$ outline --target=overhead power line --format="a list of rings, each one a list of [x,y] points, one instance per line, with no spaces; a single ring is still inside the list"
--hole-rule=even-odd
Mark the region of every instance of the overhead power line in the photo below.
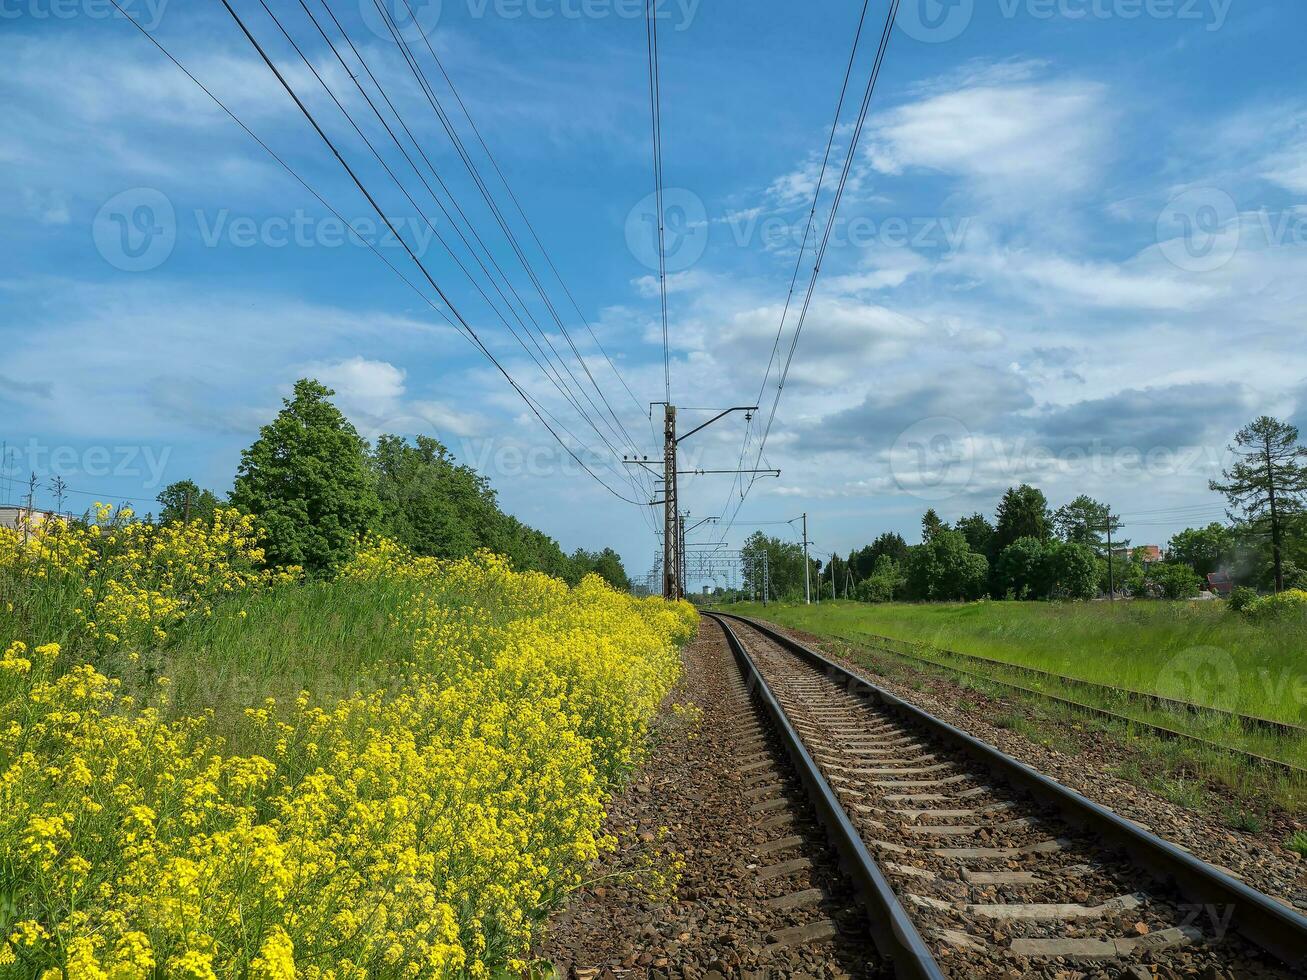
[[[646,403],[637,397],[598,337],[557,268],[548,250],[542,241],[477,125],[454,82],[446,70],[427,33],[423,32],[422,36],[425,46],[458,104],[472,131],[540,252],[577,315],[585,326],[592,341],[600,352],[636,407],[643,412]],[[409,0],[403,0],[410,17],[417,20]]]
[[[403,248],[445,307],[444,310],[405,277],[382,255],[383,261],[435,311],[475,346],[493,365],[523,400],[532,413],[564,450],[582,469],[611,494],[629,503],[639,504],[610,486],[587,465],[546,420],[547,411],[533,400],[483,342],[475,330],[471,327],[398,230],[389,216],[346,160],[228,1],[220,0],[228,13],[342,167],[360,192]],[[124,16],[134,26],[190,78],[221,108],[262,146],[269,149],[249,128],[188,70],[155,38],[131,18]],[[283,160],[270,150],[273,157],[339,218],[339,213],[329,205]],[[117,10],[125,14],[117,0],[111,0]],[[380,256],[374,245],[372,251]]]
[[[457,221],[427,180],[413,158],[408,152],[378,107],[344,59],[331,39],[303,0],[300,0],[300,5],[313,23],[318,32],[330,48],[341,66],[349,76],[375,116],[406,160],[441,211],[453,226],[455,231],[474,261],[484,274],[523,330],[532,340],[536,349],[544,359],[544,364],[523,341],[475,277],[427,215],[363,130],[289,32],[283,23],[269,7],[265,0],[260,0],[260,4],[309,70],[350,124],[356,134],[360,137],[387,174],[414,208],[435,237],[504,326],[523,348],[530,359],[536,363],[558,391],[577,413],[594,431],[611,453],[618,454],[616,449],[580,403],[556,368],[551,371],[552,365],[547,354],[535,338],[514,307],[471,244]],[[433,167],[432,174],[450,199],[454,208],[468,226],[469,232],[481,246],[491,263],[504,279],[508,290],[516,297],[529,318],[534,322],[521,299],[494,259],[458,203]],[[412,137],[411,131],[397,111],[384,89],[375,78],[366,62],[360,56],[360,62],[373,80],[382,96],[395,114],[400,125]],[[550,343],[549,348],[574,384],[577,380]],[[420,145],[414,138],[414,144],[420,154],[430,167],[430,162]],[[581,393],[598,414],[599,410],[582,388]],[[630,481],[634,490],[639,494],[645,491],[636,481]],[[538,334],[548,342],[547,334],[535,323]],[[354,48],[346,32],[341,28],[347,42]],[[330,8],[322,0],[324,8],[331,14]],[[615,437],[616,432],[609,426]],[[333,21],[340,26],[333,16]],[[629,481],[629,475],[624,475]]]
[[[770,411],[757,447],[754,468],[758,468],[761,463],[814,294],[842,200],[854,162],[872,99],[888,47],[900,0],[891,0],[878,48],[868,78],[822,238],[817,250],[798,321],[795,327]],[[825,179],[863,33],[869,0],[864,1],[830,133],[801,248],[795,267],[777,335],[762,384],[765,389],[784,330],[803,259],[814,224],[821,191]],[[757,478],[745,484],[731,518],[726,524],[723,537],[729,532]],[[748,446],[749,432],[747,432],[741,455],[741,465]]]
[[[664,191],[661,134],[661,77],[659,61],[657,18],[658,0],[646,0],[646,28],[655,193],[657,244],[661,306],[661,320],[666,402],[671,403],[669,328],[663,203]]]
[[[628,444],[634,449],[635,443],[612,408],[553,303],[550,299],[525,252],[453,124],[440,99],[403,33],[395,23],[391,13],[380,0],[373,0],[373,4],[392,38],[397,45],[428,103],[432,108],[487,206],[546,309],[614,421],[622,431]],[[428,41],[426,46],[435,58],[434,49]]]

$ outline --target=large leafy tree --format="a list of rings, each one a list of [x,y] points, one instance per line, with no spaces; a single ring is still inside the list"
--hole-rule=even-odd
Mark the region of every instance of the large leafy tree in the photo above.
[[[259,438],[243,452],[231,498],[232,505],[256,516],[268,536],[264,547],[271,564],[299,564],[312,573],[324,573],[348,558],[361,534],[379,527],[381,512],[374,474],[367,459],[367,443],[330,400],[334,392],[314,380],[300,379],[278,416],[261,430]]]
[[[1110,506],[1083,494],[1056,510],[1052,517],[1053,527],[1058,537],[1065,542],[1083,544],[1095,548],[1102,548],[1110,514]]]
[[[940,531],[948,529],[948,524],[941,519],[935,510],[931,507],[923,516],[921,523],[922,542],[928,542]]]
[[[579,548],[572,556],[573,573],[578,580],[588,574],[597,574],[613,587],[628,592],[632,586],[620,556],[612,548],[606,548],[599,552],[588,552]]]
[[[1303,497],[1307,492],[1307,447],[1298,446],[1299,431],[1296,427],[1268,416],[1261,416],[1239,431],[1230,450],[1236,458],[1234,463],[1223,473],[1224,481],[1212,481],[1209,488],[1226,496],[1232,512],[1270,540],[1275,590],[1284,589],[1285,521],[1302,509]]]
[[[1033,537],[1023,537],[1007,547],[999,558],[996,580],[1003,595],[1018,599],[1063,599],[1080,600],[1092,598],[1097,593],[1100,574],[1099,561],[1092,547],[1078,542],[1042,541]]]
[[[962,533],[967,540],[972,550],[978,554],[989,556],[991,552],[995,532],[995,528],[983,514],[977,512],[969,516],[961,518],[955,523],[955,529]]]
[[[502,518],[487,482],[472,469],[458,464],[441,443],[429,437],[419,435],[413,445],[400,436],[384,435],[378,438],[371,460],[377,476],[377,490],[382,509],[384,531],[419,555],[447,558],[463,557],[482,547],[489,547],[499,535]]]
[[[911,549],[906,568],[906,585],[909,595],[915,599],[931,601],[976,600],[984,594],[989,571],[988,563],[985,557],[974,553],[961,533],[953,530],[942,530],[932,536],[930,541]]]
[[[1022,600],[1047,598],[1051,590],[1051,571],[1047,544],[1035,536],[1025,536],[1008,545],[1000,554],[996,571],[997,592],[998,596]]]
[[[198,520],[208,522],[212,520],[215,511],[220,505],[220,500],[213,492],[201,488],[191,480],[185,479],[171,484],[162,490],[156,498],[161,507],[159,518],[160,523],[167,523]]]
[[[1044,541],[1050,537],[1050,519],[1047,499],[1041,490],[1026,484],[1017,487],[1009,488],[1005,493],[998,508],[994,544],[995,553],[1001,554],[1003,550],[1020,538],[1031,537]]]
[[[1230,560],[1235,541],[1231,530],[1216,521],[1203,528],[1188,528],[1174,535],[1168,545],[1169,557],[1171,561],[1189,565],[1197,575],[1204,577],[1219,569]]]
[[[889,602],[901,595],[906,585],[906,581],[900,563],[887,555],[881,555],[877,560],[872,573],[857,584],[855,596],[858,600],[866,602]]]
[[[887,557],[900,565],[906,561],[909,549],[905,540],[900,534],[893,532],[884,532],[876,538],[872,544],[860,550],[852,559],[855,576],[860,580],[872,575],[881,557]]]
[[[759,531],[750,536],[741,549],[745,591],[751,595],[760,594],[764,570],[764,557],[765,553],[769,597],[777,599],[801,599],[804,594],[804,564],[802,544],[766,535]],[[813,570],[811,580],[814,587],[817,581],[816,574]]]
[[[1077,542],[1053,543],[1048,557],[1051,581],[1050,597],[1063,599],[1080,600],[1092,599],[1097,593],[1099,577],[1099,559],[1090,545]]]

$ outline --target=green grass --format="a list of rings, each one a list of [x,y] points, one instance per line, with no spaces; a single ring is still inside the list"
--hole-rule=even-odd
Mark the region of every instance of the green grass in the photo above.
[[[407,588],[384,580],[294,583],[217,603],[212,617],[191,619],[175,628],[167,643],[143,653],[136,663],[117,653],[98,666],[123,680],[125,694],[152,688],[160,675],[169,678],[172,716],[193,716],[213,708],[216,731],[229,735],[242,728],[243,709],[271,697],[279,701],[292,700],[305,689],[321,704],[356,693],[402,682],[412,658],[412,638],[399,619],[412,594]]]
[[[1066,604],[1010,602],[914,605],[825,602],[817,606],[768,605],[765,618],[818,634],[860,641],[879,635],[985,657],[1102,684],[1156,694],[1294,724],[1307,725],[1307,617],[1255,623],[1226,610],[1223,603],[1135,602]],[[739,611],[764,617],[763,607],[750,604],[737,607]]]

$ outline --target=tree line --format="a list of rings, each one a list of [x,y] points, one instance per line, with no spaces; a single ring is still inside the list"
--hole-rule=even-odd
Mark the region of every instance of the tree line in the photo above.
[[[219,506],[230,506],[256,516],[266,535],[265,551],[270,564],[303,566],[310,575],[325,575],[349,558],[362,535],[387,535],[423,557],[459,558],[485,548],[507,557],[518,570],[542,571],[573,583],[594,572],[619,589],[631,588],[620,556],[613,550],[564,552],[555,540],[502,511],[488,479],[460,462],[436,439],[422,435],[411,441],[396,435],[381,435],[372,446],[332,402],[333,391],[313,379],[300,379],[282,409],[243,453],[227,500],[187,479],[172,484],[158,495],[160,522],[209,518]]]
[[[1210,572],[1229,571],[1233,584],[1265,591],[1307,587],[1307,453],[1294,426],[1264,415],[1239,431],[1231,448],[1235,461],[1210,488],[1226,497],[1229,521],[1181,531],[1172,537],[1161,560],[1150,561],[1117,534],[1112,507],[1085,494],[1053,510],[1042,490],[1028,484],[1008,488],[991,518],[980,511],[948,523],[932,508],[922,516],[920,544],[911,545],[897,532],[883,532],[868,545],[825,563],[810,561],[808,579],[823,595],[856,598],[863,601],[967,601],[979,599],[1082,600],[1111,592],[1130,596],[1179,599],[1196,596]],[[758,532],[744,544],[744,598],[762,595],[762,553],[766,552],[770,599],[801,599],[804,594],[803,546]]]

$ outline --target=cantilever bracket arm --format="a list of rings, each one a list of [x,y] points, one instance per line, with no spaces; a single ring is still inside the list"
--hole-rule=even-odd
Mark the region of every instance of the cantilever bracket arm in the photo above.
[[[728,409],[722,412],[688,432],[678,437],[676,441],[678,444],[693,435],[729,414],[739,411],[750,412],[756,412],[759,406],[740,406]]]

